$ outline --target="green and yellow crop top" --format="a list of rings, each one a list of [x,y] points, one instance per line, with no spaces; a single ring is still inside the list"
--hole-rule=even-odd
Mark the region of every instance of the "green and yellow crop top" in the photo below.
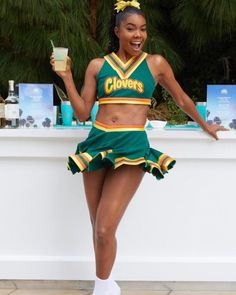
[[[150,105],[152,96],[155,88],[156,83],[152,74],[149,69],[146,59],[148,53],[142,52],[138,56],[133,56],[127,63],[123,63],[117,55],[113,51],[111,54],[104,56],[105,61],[97,77],[97,84],[99,104],[133,104]]]

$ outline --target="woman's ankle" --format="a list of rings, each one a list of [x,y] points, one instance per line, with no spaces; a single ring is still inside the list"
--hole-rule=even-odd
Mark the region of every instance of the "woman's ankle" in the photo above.
[[[119,295],[120,293],[120,288],[117,283],[116,283],[111,275],[106,279],[103,279],[97,276],[96,275],[95,281],[94,290],[92,295],[102,295],[111,294],[115,294]]]

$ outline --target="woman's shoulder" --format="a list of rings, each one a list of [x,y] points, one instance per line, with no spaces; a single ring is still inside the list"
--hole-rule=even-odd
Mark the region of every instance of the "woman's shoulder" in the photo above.
[[[151,71],[152,72],[154,76],[160,77],[160,75],[166,74],[170,72],[171,68],[169,64],[165,58],[161,55],[157,54],[148,54],[147,58],[147,62]]]
[[[147,56],[147,60],[154,64],[159,66],[160,65],[166,62],[166,60],[162,55],[158,54],[148,54]]]
[[[158,72],[158,75],[163,74],[170,70],[171,68],[170,64],[168,62],[162,55],[156,54],[150,54],[146,57],[148,58],[147,60],[149,65]]]
[[[89,66],[97,67],[101,66],[104,62],[104,58],[96,58],[92,59],[89,63]]]
[[[91,60],[88,65],[88,69],[91,69],[96,76],[98,74],[100,70],[103,65],[104,61],[104,58],[95,58]]]

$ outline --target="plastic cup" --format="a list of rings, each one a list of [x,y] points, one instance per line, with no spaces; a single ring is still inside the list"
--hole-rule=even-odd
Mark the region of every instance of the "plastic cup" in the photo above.
[[[92,123],[94,123],[94,121],[95,121],[99,106],[97,100],[94,104],[90,114]]]
[[[204,120],[206,121],[206,102],[197,102],[196,104],[196,108],[198,112],[203,119]]]
[[[66,102],[62,102],[61,105],[62,121],[62,125],[67,126],[72,126],[73,113],[73,109],[70,102],[68,101],[64,101]]]
[[[58,47],[54,47],[53,50],[54,55],[55,59],[55,71],[65,71],[66,69],[67,60],[68,52],[68,48]]]
[[[53,106],[53,125],[58,125],[59,121],[59,106]]]

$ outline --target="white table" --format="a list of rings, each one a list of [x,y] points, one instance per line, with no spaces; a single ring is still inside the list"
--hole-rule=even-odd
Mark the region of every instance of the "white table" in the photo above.
[[[196,281],[236,281],[236,237],[235,233],[236,219],[236,132],[219,132],[220,141],[216,141],[201,131],[176,131],[172,130],[160,131],[153,129],[148,132],[151,146],[167,153],[177,160],[176,165],[164,179],[157,182],[153,176],[146,174],[120,225],[117,235],[118,239],[118,253],[114,273],[115,278],[119,280]],[[85,138],[90,130],[81,129],[61,130],[27,130],[23,129],[9,130],[0,130],[0,180],[1,185],[0,196],[1,200],[0,213],[0,279],[43,279],[84,280],[93,279],[94,265],[90,224],[82,183],[82,177],[79,173],[73,176],[66,168],[66,157],[75,151],[77,143]]]

